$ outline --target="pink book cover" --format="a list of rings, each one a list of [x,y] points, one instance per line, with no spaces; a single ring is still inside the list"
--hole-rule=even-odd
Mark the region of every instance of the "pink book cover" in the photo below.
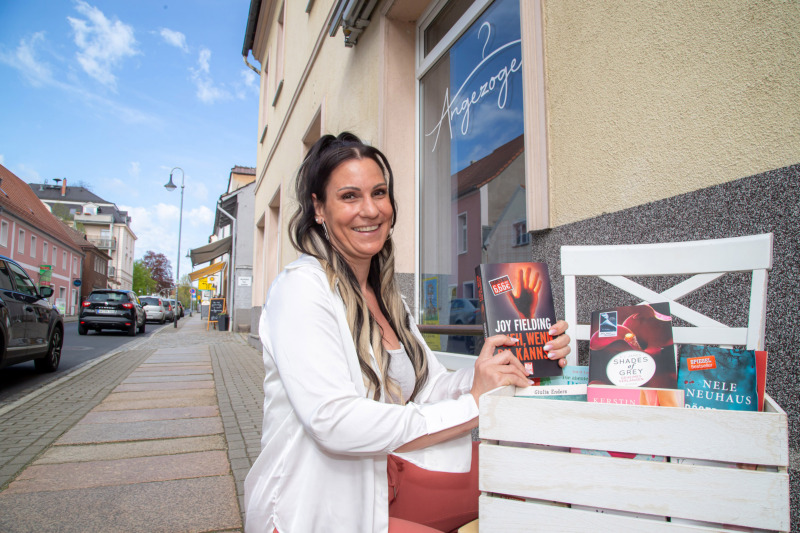
[[[664,406],[675,407],[684,407],[684,391],[680,389],[635,387],[623,387],[596,385],[589,385],[587,389],[587,401],[597,403],[628,405]]]

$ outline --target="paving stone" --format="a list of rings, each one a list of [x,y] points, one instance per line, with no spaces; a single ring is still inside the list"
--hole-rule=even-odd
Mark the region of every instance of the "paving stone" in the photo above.
[[[139,457],[185,453],[216,450],[226,450],[225,442],[222,435],[209,435],[211,436],[176,438],[159,440],[109,443],[90,445],[58,445],[50,447],[34,464],[55,464],[75,462],[97,461]]]
[[[33,465],[23,471],[6,489],[5,493],[40,492],[44,487],[48,491],[53,491],[140,483],[225,475],[231,471],[225,451],[210,451],[172,455],[165,455],[90,462],[58,464]]]
[[[48,492],[18,494],[0,493],[0,531],[11,533],[55,531],[62,533],[110,532],[146,533],[163,532],[220,531],[241,528],[242,522],[234,483],[230,476],[220,476],[160,482]]]
[[[117,392],[150,391],[160,391],[158,390],[174,391],[184,389],[214,389],[214,382],[210,380],[206,381],[189,382],[173,383],[175,382],[166,383],[146,383],[124,384],[119,385],[115,390]]]
[[[106,442],[145,440],[219,434],[223,432],[221,420],[217,417],[182,420],[135,422],[124,424],[83,424],[75,426],[58,439],[57,444],[99,443]]]
[[[170,383],[177,382],[208,381],[213,379],[211,372],[203,374],[189,374],[185,375],[172,373],[174,374],[151,376],[133,376],[126,379],[122,382],[123,384],[144,383],[155,383],[166,382]]]
[[[219,410],[217,406],[211,405],[206,406],[199,406],[168,408],[136,409],[109,411],[96,411],[88,413],[78,424],[112,423],[122,423],[142,421],[149,421],[196,418],[215,417],[219,415]]]

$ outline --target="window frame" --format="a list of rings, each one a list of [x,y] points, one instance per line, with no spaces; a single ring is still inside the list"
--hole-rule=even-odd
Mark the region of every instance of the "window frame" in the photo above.
[[[0,246],[8,247],[9,243],[8,239],[9,237],[10,224],[5,219],[0,222]]]

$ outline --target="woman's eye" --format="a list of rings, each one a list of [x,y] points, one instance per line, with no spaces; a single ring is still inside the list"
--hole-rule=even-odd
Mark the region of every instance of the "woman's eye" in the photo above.
[[[345,200],[349,200],[355,198],[355,194],[351,193],[346,193],[342,195],[342,199]]]
[[[381,197],[386,195],[387,193],[388,192],[384,189],[380,189],[375,191],[374,191],[373,195],[377,197]]]

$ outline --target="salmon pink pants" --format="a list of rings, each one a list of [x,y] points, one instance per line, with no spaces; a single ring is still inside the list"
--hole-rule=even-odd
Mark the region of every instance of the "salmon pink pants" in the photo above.
[[[478,488],[478,442],[474,442],[471,469],[466,473],[433,472],[418,467],[392,454],[388,458],[389,500],[389,533],[415,533],[450,532],[478,518],[478,500],[480,492]]]

